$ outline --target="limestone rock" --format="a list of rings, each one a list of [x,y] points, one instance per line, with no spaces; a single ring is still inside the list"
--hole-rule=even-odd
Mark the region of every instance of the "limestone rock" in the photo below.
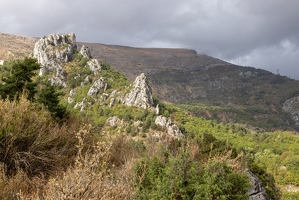
[[[68,97],[68,103],[70,104],[74,102],[74,99],[72,97]]]
[[[64,87],[66,87],[67,86],[65,81],[67,74],[65,70],[61,67],[60,66],[56,68],[56,75],[54,77],[50,78],[51,85],[55,85],[54,84]]]
[[[133,89],[128,93],[124,99],[124,104],[129,106],[133,106],[145,108],[149,108],[153,106],[154,104],[152,97],[151,89],[148,85],[146,78],[146,76],[143,72],[140,76],[136,77],[136,79],[133,84]]]
[[[84,45],[83,45],[80,51],[80,54],[85,58],[91,58],[92,57],[90,51],[89,47],[88,47]]]
[[[116,98],[111,98],[109,105],[109,107],[112,107],[114,105],[115,99]]]
[[[84,80],[85,83],[91,83],[92,82],[92,78],[90,76],[86,76],[86,78]]]
[[[248,175],[250,179],[250,181],[252,185],[249,189],[248,192],[249,196],[249,200],[270,200],[270,199],[268,195],[265,190],[265,189],[262,185],[262,183],[252,172],[248,170]]]
[[[70,89],[69,96],[72,97],[76,94],[76,92],[73,88],[71,91]]]
[[[283,104],[283,108],[282,106],[283,111],[284,111],[290,114],[292,118],[292,119],[295,123],[295,129],[298,130],[299,130],[299,96],[286,100]]]
[[[65,34],[67,35],[59,34],[51,34],[40,39],[36,42],[34,48],[33,53],[32,53],[34,58],[36,58],[41,65],[40,75],[42,75],[48,71],[52,71],[68,61],[72,56],[76,48],[76,38],[75,34],[71,33],[72,34]]]
[[[159,115],[160,111],[159,105],[158,103],[155,109],[156,113],[156,115]]]
[[[76,106],[75,104],[74,109],[80,109],[81,112],[85,110],[86,103],[87,99],[85,98],[80,102],[76,103]]]
[[[122,125],[123,124],[123,120],[119,119],[117,116],[113,116],[113,117],[108,118],[106,122],[106,126],[107,125],[111,127],[119,125]]]
[[[91,59],[91,60],[87,62],[88,67],[89,65],[90,70],[94,72],[95,75],[98,75],[101,71],[102,69],[100,64],[98,60],[96,59]]]
[[[183,135],[181,131],[178,127],[178,126],[172,123],[171,119],[167,119],[167,118],[161,115],[160,115],[156,118],[155,123],[158,126],[165,127],[167,130],[168,135],[172,136],[173,137],[179,137]]]
[[[89,90],[87,94],[90,96],[93,96],[99,93],[99,91],[103,90],[104,91],[105,91],[107,87],[107,83],[105,82],[103,77],[102,76],[99,80],[95,81],[91,88]]]

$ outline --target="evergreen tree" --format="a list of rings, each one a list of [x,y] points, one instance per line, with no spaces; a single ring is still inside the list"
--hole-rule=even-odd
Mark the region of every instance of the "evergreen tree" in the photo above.
[[[68,114],[66,108],[66,107],[60,104],[59,100],[59,96],[63,94],[62,93],[58,91],[56,87],[54,85],[50,85],[50,83],[46,83],[44,87],[40,89],[37,99],[37,101],[45,106],[50,112],[53,118],[60,119],[66,118]]]
[[[3,99],[7,98],[7,97],[11,100],[15,99],[15,95],[18,100],[20,95],[25,89],[29,93],[27,98],[32,101],[37,90],[36,91],[37,84],[32,81],[32,77],[36,75],[36,69],[37,71],[40,67],[36,59],[26,57],[24,60],[17,60],[13,62],[10,74],[8,77],[5,77],[1,80],[5,83],[4,84],[0,84],[0,94]]]

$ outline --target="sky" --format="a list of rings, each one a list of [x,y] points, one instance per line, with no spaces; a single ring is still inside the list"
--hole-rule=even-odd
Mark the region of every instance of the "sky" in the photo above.
[[[181,48],[194,49],[200,54],[205,54],[236,64],[263,69],[299,80],[299,0],[293,0],[83,0],[0,0],[0,32],[35,37],[41,37],[53,33],[76,33],[77,41],[84,42],[89,42],[136,47],[174,48]]]

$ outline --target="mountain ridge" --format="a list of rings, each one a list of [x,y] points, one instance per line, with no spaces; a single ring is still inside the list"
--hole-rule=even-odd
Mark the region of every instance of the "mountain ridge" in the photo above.
[[[280,129],[295,125],[299,127],[298,117],[291,113],[298,113],[293,110],[286,115],[283,106],[284,102],[299,95],[299,81],[295,80],[269,72],[265,70],[242,66],[235,65],[207,55],[199,54],[194,50],[187,49],[157,48],[146,48],[132,47],[94,43],[76,42],[79,48],[85,45],[89,47],[93,58],[105,61],[112,67],[119,71],[132,81],[141,73],[145,73],[154,95],[161,100],[168,102],[191,105],[202,104],[209,106],[202,108],[190,109],[191,113],[208,117],[207,113],[212,113],[212,119],[223,121],[222,115],[230,116],[223,122],[231,122],[250,123],[256,126],[263,126],[263,130],[273,127]],[[0,34],[1,38],[10,38],[11,47],[20,45],[18,49],[24,49],[18,54],[13,54],[17,58],[21,57],[32,51],[36,39],[6,34]],[[11,51],[7,45],[0,44],[0,48],[6,48],[7,52]],[[215,105],[225,109],[214,109]],[[0,60],[4,57],[0,51]],[[2,42],[7,40],[1,39]]]

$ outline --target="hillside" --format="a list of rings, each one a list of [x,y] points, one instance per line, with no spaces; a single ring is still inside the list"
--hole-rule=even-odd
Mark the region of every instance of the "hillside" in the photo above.
[[[220,199],[295,199],[299,197],[298,155],[298,136],[288,132],[257,132],[235,123],[220,123],[215,120],[206,119],[203,114],[210,115],[230,113],[242,116],[253,117],[260,122],[257,113],[269,119],[270,113],[263,107],[271,106],[275,114],[275,105],[283,96],[275,98],[267,103],[264,99],[244,98],[249,105],[242,105],[242,96],[247,94],[235,95],[238,100],[233,100],[235,90],[242,88],[251,96],[250,89],[259,86],[261,97],[275,95],[267,91],[267,87],[277,93],[276,89],[292,92],[291,84],[295,85],[296,81],[252,68],[240,68],[215,59],[216,64],[208,64],[213,58],[197,54],[193,51],[179,49],[166,51],[182,53],[206,58],[201,63],[207,67],[200,67],[201,75],[206,78],[205,86],[206,94],[202,92],[201,98],[206,98],[217,93],[223,95],[223,103],[216,106],[207,106],[212,99],[206,102],[200,99],[192,104],[176,104],[166,103],[153,96],[148,76],[142,72],[131,81],[104,60],[92,59],[89,47],[77,45],[75,34],[51,34],[38,40],[32,50],[32,58],[5,63],[0,69],[1,80],[0,87],[0,199]],[[160,78],[177,80],[182,71],[173,66],[172,70],[165,71]],[[186,72],[193,80],[182,77],[182,82],[196,86],[195,68],[190,67]],[[299,100],[295,97],[290,99],[284,106],[286,110],[293,111]],[[239,103],[239,107],[227,108],[227,98]],[[141,49],[122,47],[138,53]],[[273,78],[269,84],[263,79],[267,77]],[[150,56],[159,57],[154,49]],[[148,74],[162,72],[153,71]]]
[[[20,58],[23,58],[31,53],[35,43],[36,39],[29,37],[22,36],[9,34],[1,33],[0,31],[0,60],[8,60]]]
[[[77,45],[80,50],[83,44],[89,47],[93,58],[103,60],[122,73],[132,81],[141,73],[145,73],[154,95],[161,100],[174,103],[181,104],[185,108],[195,115],[202,116],[224,122],[236,122],[260,128],[262,130],[289,129],[295,129],[299,130],[299,122],[296,116],[296,106],[291,103],[287,107],[291,109],[283,109],[285,102],[295,102],[288,99],[298,97],[299,91],[299,81],[274,74],[264,70],[234,65],[226,62],[206,55],[200,54],[193,50],[181,49],[137,48],[113,45],[107,45],[95,43],[82,43],[78,42]],[[6,43],[0,45],[5,53],[15,51],[15,56],[27,55],[32,51],[34,39],[4,34],[0,34],[4,41],[10,41],[11,46]],[[23,53],[16,53],[19,51]]]

